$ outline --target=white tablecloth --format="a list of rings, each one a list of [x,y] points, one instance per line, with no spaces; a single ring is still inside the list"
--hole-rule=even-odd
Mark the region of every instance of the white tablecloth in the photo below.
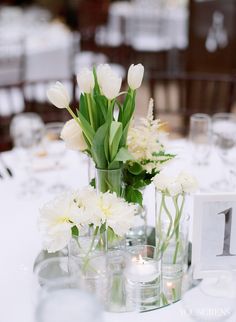
[[[62,162],[63,167],[57,170],[52,171],[44,165],[44,172],[41,164],[36,164],[38,171],[34,173],[43,183],[41,189],[41,193],[29,196],[20,194],[23,188],[22,184],[26,179],[25,175],[19,154],[13,151],[2,154],[4,159],[15,175],[13,178],[8,178],[0,162],[0,173],[4,175],[4,180],[0,179],[0,215],[1,219],[0,230],[0,254],[1,258],[0,273],[0,322],[33,322],[33,300],[34,296],[32,267],[36,257],[41,249],[40,237],[37,228],[37,220],[39,212],[39,208],[47,201],[54,196],[48,192],[49,187],[57,180],[64,181],[70,188],[75,189],[84,186],[88,182],[87,159],[74,152],[68,151]],[[186,314],[180,300],[180,302],[162,309],[140,314],[123,313],[117,314],[105,314],[105,321],[108,322],[127,322],[134,318],[135,321],[152,322],[160,321],[171,322],[189,322],[193,320]],[[178,160],[170,166],[170,171],[176,172],[178,168],[192,169],[199,179],[209,183],[215,180],[220,176],[219,167],[219,162],[213,154],[212,159],[209,166],[205,166],[202,171],[192,166],[188,154],[189,148],[183,140],[174,144],[173,150],[179,153]],[[235,322],[236,315],[227,321]],[[149,223],[152,223],[154,218],[149,218]]]

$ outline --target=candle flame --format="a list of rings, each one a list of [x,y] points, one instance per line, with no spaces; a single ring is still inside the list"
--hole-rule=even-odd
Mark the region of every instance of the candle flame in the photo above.
[[[141,254],[139,254],[138,262],[144,264],[144,261]]]
[[[171,282],[167,282],[166,284],[168,288],[172,288],[173,287],[173,283]]]

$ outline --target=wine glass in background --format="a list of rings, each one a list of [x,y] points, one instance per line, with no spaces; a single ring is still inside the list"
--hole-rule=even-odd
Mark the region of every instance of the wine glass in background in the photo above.
[[[223,176],[222,180],[213,184],[217,190],[226,191],[231,191],[235,188],[236,178],[235,166],[236,162],[236,116],[231,113],[218,113],[213,115],[212,122],[212,129],[214,145],[219,156],[222,162]]]
[[[43,121],[39,115],[35,113],[21,113],[13,117],[10,127],[10,134],[12,138],[15,149],[16,147],[17,156],[22,162],[24,166],[25,170],[25,175],[28,176],[27,181],[21,184],[22,194],[32,194],[38,192],[42,183],[39,179],[34,177],[33,165],[34,159],[37,155],[39,147],[43,137],[45,128]]]
[[[61,132],[64,125],[64,123],[62,122],[50,122],[52,123],[47,123],[45,126],[45,133],[43,141],[43,143],[47,157],[49,158],[52,164],[53,169],[56,170],[56,175],[54,179],[54,183],[49,188],[50,192],[55,193],[59,193],[68,189],[67,185],[64,183],[60,176],[61,169],[63,168],[63,160],[65,156],[66,152],[66,149],[64,141],[60,138]]]
[[[206,165],[208,162],[211,149],[212,134],[211,133],[211,119],[208,114],[198,113],[197,114],[193,114],[190,118],[190,122],[189,139],[190,142],[192,147],[194,159],[193,160],[194,163],[199,166]]]

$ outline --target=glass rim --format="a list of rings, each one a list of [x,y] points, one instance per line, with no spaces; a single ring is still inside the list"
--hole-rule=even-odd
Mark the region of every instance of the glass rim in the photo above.
[[[152,257],[147,257],[156,261],[161,261],[162,257],[162,255],[160,251],[159,251],[157,246],[149,245],[133,245],[135,246],[131,246],[127,247],[127,255],[135,255],[135,253],[131,251],[139,250],[142,251],[142,249],[144,250],[149,248],[150,249],[154,250],[153,251],[154,256]]]
[[[103,171],[106,172],[117,172],[122,170],[122,167],[115,169],[102,169],[95,166],[95,169],[101,172]]]
[[[190,123],[191,121],[191,120],[198,121],[202,120],[206,120],[210,121],[211,119],[210,115],[209,115],[205,113],[195,113],[191,115],[190,118]]]
[[[47,286],[47,285],[52,286],[59,282],[64,283],[62,282],[69,281],[74,281],[75,279],[78,275],[78,273],[68,271],[68,276],[65,276],[55,277],[52,279],[44,277],[41,277],[39,273],[42,270],[46,267],[47,263],[52,263],[58,261],[59,265],[62,262],[66,261],[67,265],[69,265],[69,261],[71,261],[71,258],[67,257],[69,256],[53,256],[55,257],[50,257],[43,260],[36,265],[33,269],[33,273],[37,276],[38,280],[42,282]],[[72,260],[75,264],[75,262],[72,258]]]
[[[213,121],[217,120],[221,118],[225,118],[231,120],[236,121],[236,114],[232,113],[222,112],[218,113],[213,114],[212,119]]]

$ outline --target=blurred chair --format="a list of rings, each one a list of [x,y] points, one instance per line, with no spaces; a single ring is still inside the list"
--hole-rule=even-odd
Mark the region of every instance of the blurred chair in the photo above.
[[[165,74],[156,74],[156,76],[149,81],[151,97],[155,98],[156,108],[155,113],[157,117],[161,117],[163,121],[167,120],[171,129],[182,134],[186,134],[188,130],[189,117],[194,113],[207,113],[211,115],[217,112],[231,112],[233,109],[236,102],[236,76],[225,74],[189,73],[184,73],[182,74],[171,75]]]
[[[25,106],[25,100],[23,86],[23,79],[25,63],[24,44],[23,40],[17,40],[13,42],[7,42],[5,38],[4,41],[0,38],[0,150],[5,150],[11,148],[11,140],[9,134],[9,127],[12,117],[16,114],[24,110]]]
[[[189,72],[227,73],[235,72],[236,68],[236,57],[234,53],[236,52],[236,0],[206,0],[204,1],[190,0],[189,38],[188,59],[187,68]]]
[[[78,5],[78,25],[79,31],[81,35],[81,49],[83,50],[96,51],[95,36],[96,28],[102,25],[106,24],[107,20],[108,12],[109,0],[81,0]]]

